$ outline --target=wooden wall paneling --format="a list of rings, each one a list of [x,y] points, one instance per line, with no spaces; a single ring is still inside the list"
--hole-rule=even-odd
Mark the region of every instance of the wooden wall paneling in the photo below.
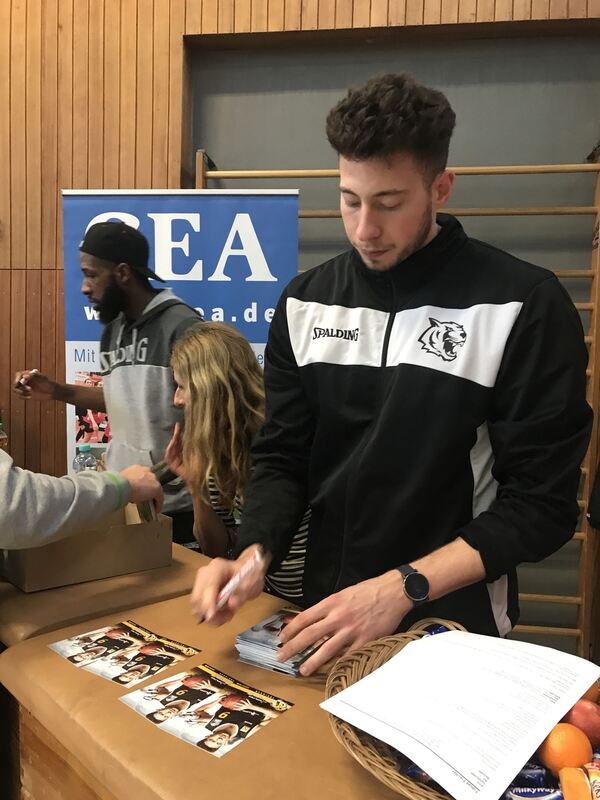
[[[440,24],[441,22],[441,0],[424,0],[423,22],[425,25]]]
[[[26,289],[26,279],[27,271],[23,269],[13,269],[11,279],[11,326],[10,349],[10,363],[9,374],[14,375],[16,371],[26,368],[26,327],[27,323],[26,312],[27,308]],[[10,433],[10,445],[11,453],[17,465],[25,466],[25,401],[13,396],[11,405],[9,425]]]
[[[26,143],[27,139],[26,118],[26,19],[27,5],[26,0],[12,0],[11,35],[10,110],[10,152],[11,170],[10,191],[11,213],[11,257],[10,264],[13,269],[23,269],[26,264],[27,213],[26,172]]]
[[[472,23],[476,21],[477,15],[477,0],[459,0],[459,23]]]
[[[388,4],[389,0],[371,0],[370,19],[370,25],[373,27],[386,27],[388,24]]]
[[[42,272],[40,317],[42,334],[41,338],[39,367],[42,373],[52,377],[56,376],[56,348],[54,332],[57,328],[56,297],[57,293],[57,270],[46,270]],[[55,402],[50,401],[40,404],[40,461],[39,468],[42,473],[53,474],[55,469],[54,441],[55,431]]]
[[[406,0],[389,0],[388,13],[389,26],[396,26],[394,25],[402,26],[406,24]]]
[[[136,118],[136,164],[135,187],[142,188],[149,188],[152,184],[152,151],[153,111],[153,82],[152,78],[153,60],[153,40],[154,0],[139,0],[137,12],[137,61],[136,84],[137,89]]]
[[[285,11],[285,0],[269,0],[268,7],[268,31],[283,31],[285,28],[285,21],[284,17]]]
[[[423,25],[424,11],[424,0],[406,0],[406,25]]]
[[[41,265],[41,185],[40,176],[42,172],[41,146],[41,84],[42,62],[42,19],[41,0],[28,0],[27,5],[26,35],[27,39],[26,50],[26,124],[22,134],[26,141],[26,258],[25,267],[39,269]]]
[[[335,27],[341,29],[353,28],[353,4],[352,0],[335,0]]]
[[[567,15],[569,19],[582,18],[587,18],[587,0],[568,0],[567,7]]]
[[[477,7],[476,22],[493,22],[495,14],[495,4],[494,0],[477,0]]]
[[[11,130],[10,101],[10,94],[11,50],[10,46],[11,32],[11,3],[0,3],[0,107],[5,110],[0,116],[0,185],[5,188],[0,194],[0,270],[10,270],[11,262],[11,195],[8,189],[11,185],[10,164],[10,134]],[[0,370],[0,381],[3,374]]]
[[[72,184],[74,188],[88,188],[88,121],[89,87],[88,42],[89,29],[88,0],[76,0],[73,9],[73,78],[72,83],[73,105],[72,109],[73,127],[73,135],[71,156],[72,162]]]
[[[454,24],[458,22],[459,8],[459,0],[441,0],[441,24]]]
[[[198,34],[202,32],[202,16],[203,0],[186,0],[185,19],[186,26],[185,29],[186,34]],[[223,0],[217,0],[219,5]],[[233,5],[234,0],[231,1]]]
[[[269,4],[268,0],[252,0],[251,4],[250,27],[252,32],[264,32],[268,30],[268,22]]]
[[[58,0],[44,0],[42,20],[42,64],[41,87],[41,172],[38,178],[41,184],[41,267],[46,270],[56,269],[58,182]]]
[[[190,77],[187,67],[183,38],[186,22],[186,11],[185,0],[172,0],[170,14],[169,63],[168,111],[167,178],[166,185],[170,188],[178,188],[185,185],[183,174],[184,164],[189,173],[191,148],[191,124]]]
[[[251,14],[252,0],[235,0],[234,5],[234,32],[239,33],[250,32],[251,28]]]
[[[495,0],[494,19],[496,21],[506,21],[512,19],[513,9],[513,0]]]
[[[26,295],[25,312],[26,317],[25,332],[25,355],[23,363],[24,367],[41,369],[41,304],[42,298],[41,287],[42,279],[46,272],[38,269],[28,269],[26,273],[25,291]],[[36,472],[40,472],[40,427],[41,403],[36,401],[28,401],[23,403],[25,414],[24,424],[25,440],[25,447],[24,462],[28,468]]]
[[[11,301],[11,283],[12,273],[8,269],[2,272],[0,283],[0,411],[9,436],[11,432],[11,410],[13,374],[11,370],[10,348],[11,338],[11,316],[12,312]]]
[[[218,33],[232,33],[234,29],[234,12],[235,0],[219,0],[218,5]],[[286,0],[286,9],[288,4],[294,2],[294,0]]]
[[[513,16],[512,14],[514,20],[531,20],[531,14],[532,4],[531,0],[513,0]]]
[[[551,19],[566,19],[568,12],[568,0],[550,0],[550,10],[549,15]]]
[[[56,317],[55,340],[56,379],[65,382],[65,350],[64,327],[64,272],[61,270],[56,272],[56,286],[55,301]],[[59,475],[66,474],[66,421],[65,404],[56,402],[54,404],[55,419],[54,432],[55,437],[54,452],[54,474]]]
[[[56,248],[56,267],[62,270],[63,262],[62,201],[59,190],[66,188],[71,188],[73,184],[73,71],[74,64],[73,43],[73,0],[59,0],[58,59],[58,81],[57,148],[58,202]]]
[[[302,0],[285,0],[285,13],[284,20],[285,30],[300,30],[302,26]]]
[[[336,4],[335,0],[329,0],[329,2],[324,2],[321,0],[318,7],[317,22],[317,26],[319,30],[330,30],[336,28]],[[370,0],[363,0],[368,5]],[[257,0],[253,0],[254,3]]]
[[[532,0],[532,14],[531,18],[535,20],[541,20],[549,18],[550,10],[550,0]]]
[[[167,183],[169,108],[169,97],[170,81],[169,68],[170,46],[170,14],[165,12],[165,5],[156,1],[154,6],[153,55],[152,74],[153,78],[152,149],[152,168],[151,185],[155,188],[165,188]]]
[[[137,77],[137,30],[138,0],[120,0],[121,12],[120,36],[119,71],[120,88],[119,93],[119,188],[132,188],[136,186],[136,145],[137,127],[136,123]]]
[[[588,18],[600,18],[600,0],[587,0],[587,14]]]
[[[218,32],[218,0],[202,0],[201,29],[203,34],[214,33]]]
[[[301,21],[302,30],[314,30],[318,28],[319,0],[302,0]]]
[[[104,65],[103,84],[104,88],[103,141],[103,163],[102,186],[106,188],[118,188],[120,184],[119,156],[120,146],[120,102],[121,80],[120,70],[121,60],[120,56],[121,42],[121,0],[104,0]]]
[[[354,0],[353,7],[353,28],[367,28],[370,26],[371,6],[371,0]]]
[[[104,128],[105,106],[106,100],[104,90],[104,13],[106,0],[99,2],[92,0],[89,5],[88,50],[88,169],[87,187],[92,188],[103,188],[104,158]]]

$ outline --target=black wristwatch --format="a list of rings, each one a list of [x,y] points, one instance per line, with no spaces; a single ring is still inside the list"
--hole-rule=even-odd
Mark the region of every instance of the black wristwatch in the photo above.
[[[397,568],[403,577],[403,588],[405,596],[412,601],[415,608],[429,601],[429,582],[426,577],[411,566],[407,564]]]

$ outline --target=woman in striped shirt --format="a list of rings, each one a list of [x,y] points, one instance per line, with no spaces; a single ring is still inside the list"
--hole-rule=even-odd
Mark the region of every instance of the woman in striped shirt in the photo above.
[[[188,485],[194,503],[194,532],[203,553],[211,557],[231,557],[236,540],[237,530],[243,511],[243,495],[251,473],[250,446],[264,419],[264,391],[262,371],[248,342],[235,328],[224,323],[202,322],[190,328],[174,345],[171,362],[177,387],[174,402],[176,406],[185,409],[185,428],[183,433],[178,425],[165,455],[171,469],[182,477]],[[278,571],[266,577],[266,590],[292,602],[300,602],[310,510],[306,511],[287,556]]]

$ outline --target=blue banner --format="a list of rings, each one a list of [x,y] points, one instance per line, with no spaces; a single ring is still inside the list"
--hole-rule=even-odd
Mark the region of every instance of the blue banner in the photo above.
[[[110,192],[63,191],[65,282],[65,324],[67,341],[98,341],[102,332],[93,308],[87,304],[80,290],[79,245],[87,228],[95,222],[118,218],[138,229],[148,238],[150,246],[150,266],[182,300],[201,311],[205,319],[233,323],[251,343],[265,343],[274,307],[285,286],[297,271],[298,235],[298,196],[296,191],[253,193],[208,190],[204,191]]]
[[[270,322],[277,302],[286,285],[297,272],[298,240],[298,193],[294,190],[277,191],[181,190],[165,191],[69,190],[63,192],[66,377],[68,383],[102,387],[102,377],[99,364],[99,343],[102,329],[96,312],[81,292],[82,276],[80,269],[79,246],[88,227],[96,222],[119,219],[140,230],[147,237],[150,247],[149,266],[166,284],[157,283],[157,288],[168,286],[182,300],[198,310],[205,320],[226,322],[235,325],[251,344],[261,365]],[[77,444],[89,443],[100,458],[111,438],[110,421],[105,413],[67,406],[67,456],[71,464]]]

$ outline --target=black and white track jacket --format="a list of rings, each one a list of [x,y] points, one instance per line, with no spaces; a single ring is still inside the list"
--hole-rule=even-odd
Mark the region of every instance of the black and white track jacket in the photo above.
[[[487,579],[414,610],[404,624],[424,616],[438,616],[463,622],[473,632],[506,634],[518,617],[516,565],[543,559],[572,537],[578,517],[577,489],[591,425],[591,412],[585,398],[587,356],[580,319],[565,290],[551,272],[524,262],[482,242],[468,238],[455,218],[440,214],[441,230],[430,244],[387,273],[368,270],[353,250],[293,279],[280,300],[272,322],[266,354],[267,418],[254,447],[255,469],[247,494],[238,550],[259,541],[274,555],[274,569],[285,555],[307,504],[312,508],[304,582],[304,604],[310,605],[338,590],[425,555],[460,536],[481,553]]]

